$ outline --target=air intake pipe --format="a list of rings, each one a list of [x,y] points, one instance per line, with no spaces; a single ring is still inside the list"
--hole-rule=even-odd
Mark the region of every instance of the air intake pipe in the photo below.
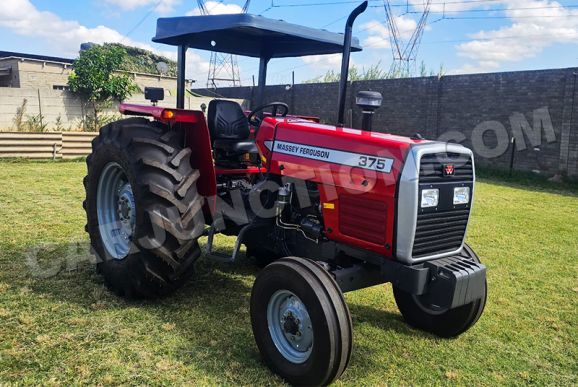
[[[374,112],[381,106],[383,98],[381,93],[372,91],[360,91],[356,97],[356,102],[357,106],[361,108],[363,116],[362,123],[362,130],[368,131],[372,132],[372,124]]]
[[[347,86],[349,67],[351,50],[352,32],[353,26],[355,19],[367,9],[368,5],[368,1],[366,0],[361,5],[354,9],[352,13],[349,16],[347,20],[344,37],[343,53],[341,71],[339,90],[338,109],[338,113],[337,126],[344,126],[345,101],[347,92]]]

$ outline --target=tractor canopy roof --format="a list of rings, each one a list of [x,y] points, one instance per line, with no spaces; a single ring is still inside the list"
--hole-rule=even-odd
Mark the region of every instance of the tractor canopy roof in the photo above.
[[[216,15],[164,18],[158,19],[156,35],[153,39],[154,42],[178,46],[187,46],[193,48],[245,56],[264,58],[277,58],[342,53],[345,35],[297,25],[250,14],[229,14],[227,15]],[[362,51],[358,38],[353,38],[351,51]]]

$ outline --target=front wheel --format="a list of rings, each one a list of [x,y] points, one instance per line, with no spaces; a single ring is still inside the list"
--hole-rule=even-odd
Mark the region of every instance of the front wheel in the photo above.
[[[275,261],[262,270],[254,284],[251,297],[251,317],[254,336],[262,356],[268,367],[293,385],[327,385],[340,376],[346,368],[349,362],[352,344],[352,326],[350,314],[342,294],[334,279],[323,269],[313,261],[301,258],[290,257]]]
[[[487,295],[487,284],[486,282],[482,298],[465,305],[453,309],[441,310],[425,302],[422,297],[413,295],[395,287],[393,289],[396,303],[402,315],[407,323],[414,327],[436,335],[441,337],[448,338],[455,337],[463,333],[473,326],[478,320],[482,314],[486,303]],[[465,245],[462,254],[463,257],[474,261],[480,264],[480,259],[468,245]]]

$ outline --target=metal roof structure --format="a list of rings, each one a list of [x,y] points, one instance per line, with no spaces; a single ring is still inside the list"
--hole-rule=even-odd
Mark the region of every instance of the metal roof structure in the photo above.
[[[13,58],[34,60],[39,61],[59,63],[67,64],[71,64],[75,61],[73,59],[58,57],[40,55],[23,53],[6,51],[0,51],[0,59],[9,58]]]
[[[252,57],[280,58],[342,53],[345,35],[297,25],[280,20],[276,20],[249,14],[229,14],[227,15],[216,15],[164,18],[158,19],[156,36],[152,38],[154,42],[177,46],[186,46],[192,48]],[[358,39],[354,38],[352,42],[352,51],[362,51]]]

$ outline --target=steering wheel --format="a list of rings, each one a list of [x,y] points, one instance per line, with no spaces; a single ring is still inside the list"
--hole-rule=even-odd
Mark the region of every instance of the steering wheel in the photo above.
[[[258,129],[263,120],[260,114],[258,114],[269,108],[273,108],[272,113],[272,117],[276,117],[279,109],[282,109],[281,117],[286,117],[289,111],[289,108],[287,104],[280,102],[273,102],[258,107],[252,111],[247,118],[250,124]]]

